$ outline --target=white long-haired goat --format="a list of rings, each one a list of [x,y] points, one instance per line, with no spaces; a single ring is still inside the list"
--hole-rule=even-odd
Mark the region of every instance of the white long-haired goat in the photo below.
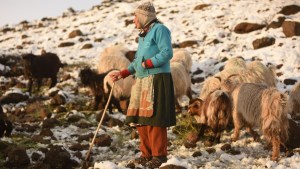
[[[225,79],[234,74],[238,74],[239,76],[232,77],[236,82],[237,83],[258,83],[265,84],[269,86],[275,87],[276,83],[276,79],[273,71],[272,71],[260,62],[258,61],[253,61],[247,64],[246,65],[245,61],[240,58],[231,58],[227,63],[224,68],[224,70],[218,73],[213,77],[212,77],[210,77],[206,80],[205,80],[199,97],[203,99],[207,97],[208,93],[209,93],[219,88],[220,88],[220,81],[214,77],[220,77],[220,78]]]
[[[233,81],[229,78],[222,81],[221,88],[222,89],[231,93],[233,104],[233,110],[232,114],[234,126],[234,131],[232,139],[234,141],[238,140],[240,131],[242,127],[247,127],[247,129],[253,136],[255,141],[259,139],[258,135],[253,129],[253,127],[259,127],[268,143],[272,144],[272,160],[278,160],[280,151],[280,144],[284,144],[288,138],[288,128],[289,126],[287,114],[287,96],[283,94],[277,89],[274,87],[269,87],[263,84],[247,83],[237,84]]]
[[[99,61],[97,66],[98,72],[99,73],[103,73],[114,69],[118,69],[121,70],[127,68],[130,63],[130,62],[126,57],[126,53],[129,52],[129,48],[128,50],[124,45],[118,44],[120,45],[115,45],[105,48],[101,54],[100,55]]]

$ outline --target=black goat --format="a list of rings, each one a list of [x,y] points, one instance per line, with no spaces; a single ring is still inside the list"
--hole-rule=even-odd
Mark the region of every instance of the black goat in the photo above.
[[[13,127],[12,123],[8,120],[7,119],[7,118],[3,112],[2,106],[0,104],[0,138],[4,136],[4,134],[7,138],[8,137],[10,136],[13,129]]]
[[[57,55],[53,53],[42,53],[41,55],[27,54],[23,55],[22,59],[24,67],[24,71],[25,77],[29,79],[28,88],[29,93],[31,93],[34,78],[35,79],[37,79],[38,90],[38,92],[40,88],[42,83],[42,79],[45,78],[51,78],[51,83],[50,88],[54,87],[56,85],[57,81],[57,74],[60,68],[64,66]]]
[[[108,72],[99,74],[89,68],[86,67],[80,71],[79,76],[83,85],[89,87],[92,92],[94,96],[94,103],[93,110],[97,110],[100,103],[102,100],[105,104],[107,102],[109,94],[104,92],[104,79]],[[109,112],[112,113],[112,104],[113,104],[117,107],[118,111],[123,113],[123,112],[120,105],[119,100],[112,96],[111,99],[109,106],[108,104]]]

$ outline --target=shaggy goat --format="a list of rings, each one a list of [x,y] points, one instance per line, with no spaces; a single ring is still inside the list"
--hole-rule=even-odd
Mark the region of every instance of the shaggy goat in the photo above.
[[[265,84],[269,86],[274,87],[276,82],[275,76],[273,71],[272,71],[260,62],[259,61],[255,61],[248,63],[246,68],[245,65],[244,61],[241,59],[235,59],[233,60],[228,60],[231,62],[228,62],[225,66],[224,70],[216,74],[216,75],[205,80],[201,91],[200,98],[205,99],[209,93],[219,88],[220,86],[220,81],[215,78],[214,77],[220,77],[221,79],[225,79],[229,77],[234,74],[236,74],[239,76],[235,76],[231,79],[237,82],[234,83],[258,83]]]
[[[185,49],[173,49],[173,56],[171,60],[170,59],[171,64],[173,62],[178,62],[182,63],[182,66],[183,64],[185,68],[188,73],[191,71],[192,63],[192,58],[189,52]]]
[[[121,100],[125,100],[128,101],[131,95],[131,89],[135,81],[135,79],[131,76],[128,77],[124,79],[121,79],[115,82],[115,84],[112,95],[115,99],[121,101]],[[113,82],[110,76],[110,74],[114,73],[115,72],[119,70],[112,70],[105,76],[104,81],[104,93],[107,95],[105,96],[109,96],[109,93],[113,84]],[[107,97],[106,100],[108,99]]]
[[[4,134],[7,138],[8,137],[10,136],[13,129],[13,127],[12,123],[8,120],[7,119],[7,118],[3,112],[2,106],[0,104],[0,138],[3,137]]]
[[[115,45],[104,49],[100,56],[97,68],[98,69],[98,73],[103,73],[113,69],[117,69],[121,70],[127,68],[130,63],[129,59],[126,58],[128,52],[130,52],[127,48],[122,45]]]
[[[202,124],[199,136],[203,136],[205,127],[206,125],[208,126],[213,130],[214,136],[213,138],[208,141],[213,142],[221,143],[220,142],[221,132],[227,127],[229,120],[231,116],[232,108],[232,103],[230,98],[227,93],[221,90],[216,90],[208,95],[208,97],[204,100],[202,100],[198,98],[194,100],[191,100],[190,103],[188,110],[189,113],[194,116],[199,116],[200,121],[198,123]]]
[[[183,64],[179,62],[171,62],[170,66],[171,68],[171,73],[174,86],[175,103],[176,103],[177,108],[181,107],[178,101],[179,98],[185,95],[189,97],[189,99],[192,99],[191,80],[191,78],[189,74],[186,70]]]
[[[248,131],[253,135],[255,141],[259,139],[258,135],[252,128],[255,126],[259,126],[267,142],[272,144],[272,160],[278,160],[280,151],[280,144],[284,144],[288,138],[288,121],[286,109],[286,104],[287,100],[286,96],[278,91],[278,89],[261,84],[248,83],[244,83],[239,85],[234,89],[232,93],[233,105],[233,114],[232,112],[234,127],[234,131],[233,135],[232,140],[235,141],[239,138],[239,134],[240,130],[243,126],[246,126]]]
[[[289,93],[288,106],[288,113],[290,113],[291,114],[292,118],[297,118],[295,117],[299,116],[300,112],[300,82],[296,83],[298,84],[295,84]]]
[[[85,68],[80,71],[79,76],[83,85],[89,87],[92,92],[94,96],[94,105],[93,110],[97,110],[99,105],[101,101],[106,101],[106,98],[108,98],[104,90],[104,78],[107,76],[108,72],[99,74],[89,68]],[[122,112],[122,110],[118,101],[112,96],[109,106],[109,112],[112,113],[112,108],[111,104],[113,104],[117,107],[118,111]]]
[[[23,60],[24,70],[25,77],[29,79],[28,88],[29,93],[31,93],[33,83],[33,79],[37,79],[38,90],[38,92],[40,88],[42,83],[42,79],[45,78],[51,78],[51,83],[50,88],[54,87],[56,85],[57,81],[57,74],[60,68],[64,66],[57,55],[53,53],[45,53],[41,55],[27,54],[23,55],[22,60]]]

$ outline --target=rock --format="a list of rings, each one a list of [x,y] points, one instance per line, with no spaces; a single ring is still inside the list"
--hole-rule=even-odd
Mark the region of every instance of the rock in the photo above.
[[[43,128],[40,133],[39,135],[45,137],[49,137],[54,138],[53,133],[49,128]]]
[[[210,154],[215,153],[216,152],[215,148],[207,148],[206,151]]]
[[[110,146],[113,140],[112,140],[110,136],[106,134],[101,134],[103,135],[98,136],[95,138],[95,142],[94,144],[99,147],[105,147]]]
[[[62,105],[66,104],[67,100],[66,95],[65,95],[61,93],[57,93],[51,100],[51,105]]]
[[[93,138],[94,134],[93,133],[89,133],[89,134],[79,136],[78,139],[79,142],[86,141],[88,141]]]
[[[63,147],[58,146],[54,145],[56,146],[51,146],[49,151],[45,154],[45,158],[43,161],[44,163],[49,165],[51,168],[60,169],[72,169],[76,164],[72,159],[71,161],[71,156],[68,151],[63,148]]]
[[[201,151],[197,151],[192,154],[193,157],[197,157],[202,156],[202,155]]]
[[[282,25],[283,33],[284,33],[286,37],[299,36],[300,36],[300,24],[299,22],[291,21],[284,21]]]
[[[9,94],[5,95],[0,98],[0,102],[3,104],[16,103],[17,103],[28,100],[29,97],[25,94],[21,93],[7,93]]]
[[[69,33],[68,37],[71,38],[73,38],[77,36],[83,36],[83,34],[78,28],[77,30],[73,30],[73,31]]]
[[[201,4],[196,6],[195,5],[194,10],[203,10],[205,8],[211,6],[208,4]]]
[[[257,49],[273,45],[274,43],[275,45],[275,38],[269,37],[265,37],[263,38],[254,40],[252,43],[254,49]]]
[[[83,45],[81,49],[88,49],[93,48],[93,45],[91,44],[85,44],[84,47]]]
[[[113,127],[117,126],[121,127],[125,125],[124,124],[121,120],[112,118],[111,117],[107,123],[108,128],[109,127]]]
[[[196,71],[195,71],[191,74],[195,75],[202,74],[204,71],[199,68],[197,68]]]
[[[234,31],[236,33],[241,34],[248,33],[254,31],[259,30],[265,27],[267,25],[264,25],[253,23],[242,22],[235,26]]]
[[[287,5],[289,6],[284,6],[279,13],[285,15],[292,15],[298,13],[300,10],[300,6],[296,5]]]
[[[272,21],[267,27],[267,29],[271,28],[275,29],[281,27],[284,21],[285,21],[285,17],[278,17],[278,20],[277,18],[278,21]]]
[[[59,121],[58,120],[54,118],[49,118],[51,119],[45,119],[43,122],[42,127],[45,128],[53,128],[59,124]]]
[[[42,157],[42,155],[38,153],[34,152],[33,152],[31,156],[32,161],[37,161],[41,159]]]
[[[63,42],[59,44],[58,47],[67,47],[75,45],[75,43],[71,42]]]
[[[28,166],[30,164],[30,160],[28,155],[27,154],[25,149],[23,148],[18,147],[11,149],[8,153],[8,164],[13,167],[20,168]]]
[[[283,83],[286,85],[293,85],[298,82],[296,81],[298,80],[292,79],[284,79]]]
[[[198,42],[194,40],[190,40],[186,41],[179,43],[179,47],[181,48],[192,47],[195,45],[198,46]]]
[[[196,143],[188,142],[190,141],[185,141],[184,144],[185,147],[188,148],[195,148],[197,146]]]
[[[159,169],[187,169],[185,167],[172,164],[168,164],[162,167],[159,167]]]
[[[227,152],[233,155],[237,155],[242,153],[239,151],[239,150],[231,149]]]
[[[192,84],[204,82],[205,79],[203,77],[199,77],[195,78],[193,77],[191,80]]]
[[[85,144],[87,145],[83,145],[79,143],[76,143],[72,144],[69,148],[70,150],[75,151],[80,151],[87,150],[89,147],[89,145]]]
[[[221,150],[226,151],[230,150],[231,149],[231,145],[227,143],[228,144],[224,144],[221,148]]]

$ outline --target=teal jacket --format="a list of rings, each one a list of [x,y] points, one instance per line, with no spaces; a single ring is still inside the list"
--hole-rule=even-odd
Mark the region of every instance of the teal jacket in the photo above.
[[[171,33],[167,27],[160,23],[155,23],[145,37],[139,37],[139,42],[137,51],[135,55],[135,59],[133,61],[128,67],[130,74],[135,74],[136,77],[141,78],[146,77],[150,75],[161,73],[170,73],[170,60],[173,56],[173,53],[171,41]],[[149,59],[150,59],[153,65],[153,68],[143,68],[141,63]]]

